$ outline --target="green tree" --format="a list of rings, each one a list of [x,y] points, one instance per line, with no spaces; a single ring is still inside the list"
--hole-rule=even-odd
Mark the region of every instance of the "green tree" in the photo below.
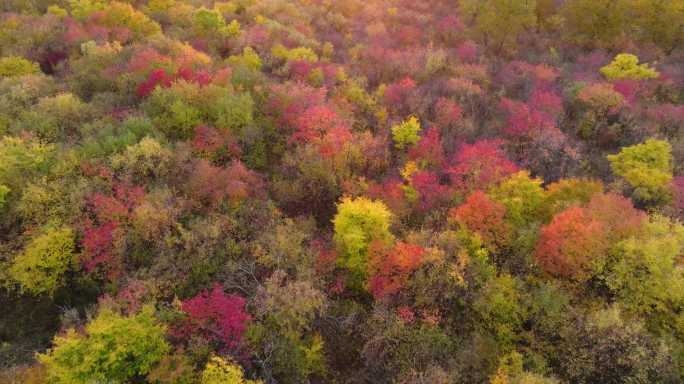
[[[532,178],[528,171],[521,171],[514,174],[509,178],[493,188],[489,193],[492,199],[501,203],[506,207],[506,220],[515,227],[522,227],[539,220],[543,211],[543,205],[545,201],[545,192],[541,185],[544,182],[538,178]]]
[[[101,0],[69,0],[69,4],[71,11],[71,15],[75,18],[81,20],[85,19],[92,14],[96,12],[104,10],[106,7],[106,3]]]
[[[421,130],[421,125],[417,118],[412,116],[406,120],[398,124],[394,125],[391,129],[394,142],[397,149],[403,149],[406,147],[414,145],[420,140],[419,134]]]
[[[603,275],[607,286],[630,312],[641,314],[654,323],[661,321],[661,325],[674,324],[672,315],[684,304],[684,270],[678,266],[678,259],[684,249],[684,226],[674,222],[663,216],[654,216],[644,226],[642,232],[618,243],[611,252],[611,261],[604,270]]]
[[[536,0],[461,0],[460,6],[463,16],[473,24],[476,36],[487,46],[499,51],[508,48],[514,48],[519,35],[526,30],[534,27],[537,19],[536,10]]]
[[[522,324],[526,317],[525,309],[522,305],[522,293],[520,289],[518,280],[507,274],[503,274],[490,280],[483,289],[473,304],[473,308],[477,314],[479,319],[479,324],[496,339],[499,344],[505,349],[509,349],[517,338]]]
[[[197,33],[203,36],[209,36],[213,34],[217,34],[221,36],[232,37],[239,35],[240,29],[240,25],[237,20],[233,20],[230,24],[226,24],[224,17],[221,12],[215,9],[209,9],[202,7],[195,11],[193,18],[193,25]]]
[[[313,330],[313,322],[326,308],[326,295],[306,281],[286,281],[286,274],[282,271],[276,271],[257,292],[255,302],[257,323],[248,329],[248,338],[265,370],[272,372],[279,382],[306,382],[311,374],[323,375],[326,371],[323,338]]]
[[[339,265],[351,271],[357,277],[363,278],[366,273],[368,247],[371,242],[378,241],[389,243],[392,238],[389,227],[392,215],[388,208],[381,201],[373,201],[363,197],[354,199],[344,198],[337,206],[337,213],[333,220],[335,234],[334,239],[340,253],[338,260]]]
[[[656,70],[651,68],[646,64],[639,64],[639,60],[637,56],[623,53],[616,56],[611,63],[601,68],[600,71],[607,79],[612,80],[628,79],[639,80],[656,78],[660,75]]]
[[[51,97],[41,98],[39,102],[32,108],[21,114],[18,126],[24,130],[34,132],[41,138],[51,142],[62,140],[66,137],[72,137],[77,133],[79,128],[93,116],[93,111],[90,105],[86,104],[76,96],[70,93],[64,93]]]
[[[232,66],[243,66],[251,70],[256,71],[260,71],[262,64],[262,62],[257,52],[253,48],[249,47],[245,47],[243,50],[241,55],[231,55],[227,60],[228,64]]]
[[[143,13],[135,9],[131,4],[115,1],[110,1],[103,10],[104,14],[102,20],[103,24],[111,28],[121,27],[128,28],[132,33],[135,38],[140,39],[160,32],[161,28],[159,24],[151,19]]]
[[[38,142],[16,137],[5,136],[0,139],[0,184],[9,190],[4,193],[6,205],[21,195],[22,190],[27,183],[38,175],[48,170],[53,161],[54,147],[51,145],[46,145]]]
[[[11,77],[20,76],[39,73],[40,71],[38,64],[29,61],[21,57],[12,56],[8,57],[4,57],[0,58],[0,78],[7,77]]]
[[[310,48],[306,47],[297,47],[289,49],[280,44],[275,44],[271,49],[271,54],[276,58],[289,62],[299,60],[311,62],[317,62],[319,59],[318,55]]]
[[[22,285],[24,289],[34,294],[51,294],[64,283],[64,274],[73,267],[76,261],[74,233],[70,227],[49,228],[38,236],[31,240],[22,253],[16,257],[10,269],[10,276]]]
[[[578,319],[561,330],[562,342],[558,344],[559,364],[558,375],[567,383],[676,383],[681,381],[677,376],[676,368],[672,360],[672,350],[646,330],[638,318],[629,317],[622,314],[620,308],[616,306],[596,311]]]
[[[641,34],[641,38],[659,46],[669,55],[675,49],[682,46],[684,42],[684,2],[680,1],[666,0],[632,0],[635,21],[639,28]]]
[[[169,350],[169,346],[165,339],[166,328],[155,319],[153,306],[146,306],[138,313],[127,318],[107,308],[102,308],[96,318],[86,325],[84,335],[71,328],[64,336],[55,336],[54,346],[44,354],[39,354],[38,358],[47,368],[50,383],[61,384],[88,384],[96,382],[121,383],[129,383],[149,373],[156,363],[160,361]]]
[[[0,184],[0,210],[2,210],[5,205],[7,201],[7,196],[11,191],[12,190],[8,187]]]
[[[544,208],[547,220],[550,220],[552,216],[574,205],[582,205],[588,203],[595,196],[603,192],[603,184],[599,181],[589,179],[577,178],[571,178],[569,179],[562,179],[557,182],[548,185],[546,189],[546,194]]]
[[[548,378],[525,371],[523,367],[523,356],[519,353],[514,351],[503,357],[500,361],[499,366],[495,374],[490,379],[489,384],[557,384],[560,382],[552,378]]]
[[[624,39],[625,31],[628,18],[629,0],[567,0],[560,11],[564,19],[565,37],[572,41],[582,45],[604,47],[609,48],[614,46]]]
[[[633,190],[633,197],[637,200],[647,204],[658,205],[666,203],[671,199],[671,190],[670,185],[673,178],[672,149],[670,144],[665,140],[648,139],[644,143],[624,148],[617,154],[607,156],[614,174],[624,179]]]

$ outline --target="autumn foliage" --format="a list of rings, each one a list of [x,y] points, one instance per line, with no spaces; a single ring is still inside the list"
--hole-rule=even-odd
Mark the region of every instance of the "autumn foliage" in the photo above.
[[[459,190],[465,192],[479,189],[485,190],[518,170],[517,166],[507,158],[501,147],[502,142],[495,140],[483,140],[470,144],[463,144],[452,161],[452,165],[448,170],[454,186]]]
[[[587,209],[579,207],[572,207],[560,213],[554,217],[551,223],[541,229],[539,241],[535,253],[535,260],[545,272],[555,276],[579,279],[586,278],[590,271],[592,262],[605,254],[608,246],[606,239],[607,231],[603,223],[593,218],[591,214]]]
[[[684,378],[684,224],[684,0],[5,0],[0,2],[0,367],[0,383],[55,384],[131,383],[180,384],[376,383],[419,384],[681,383]]]
[[[188,338],[193,335],[197,335],[217,344],[220,350],[227,351],[235,351],[240,345],[242,337],[250,320],[250,316],[245,309],[245,300],[241,297],[234,295],[227,295],[219,284],[215,284],[210,291],[205,290],[196,296],[182,302],[181,309],[187,316],[174,330],[176,337]]]
[[[485,244],[495,249],[505,245],[509,239],[511,233],[511,229],[505,221],[506,207],[502,204],[493,200],[481,191],[474,191],[466,200],[463,204],[451,210],[449,214],[449,219],[455,223],[462,225],[480,236]]]
[[[401,290],[413,271],[420,267],[423,255],[425,251],[422,247],[404,242],[397,242],[392,248],[386,248],[382,243],[374,242],[369,246],[368,279],[368,289],[376,299],[381,299],[390,295],[397,293]]]

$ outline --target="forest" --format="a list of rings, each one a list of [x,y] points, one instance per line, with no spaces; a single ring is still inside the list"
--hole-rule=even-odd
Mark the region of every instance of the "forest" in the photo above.
[[[683,384],[684,377],[684,0],[0,0],[0,384],[17,384]]]

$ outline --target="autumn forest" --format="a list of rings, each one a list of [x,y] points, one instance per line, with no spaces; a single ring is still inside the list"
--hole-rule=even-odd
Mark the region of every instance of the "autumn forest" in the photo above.
[[[0,384],[366,384],[684,384],[684,0],[0,0]]]

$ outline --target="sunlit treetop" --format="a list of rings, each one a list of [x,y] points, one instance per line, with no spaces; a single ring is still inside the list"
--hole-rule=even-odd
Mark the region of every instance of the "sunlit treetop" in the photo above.
[[[23,58],[14,56],[4,57],[0,58],[0,78],[7,77],[11,77],[20,76],[39,73],[40,71],[38,64],[34,63]]]
[[[488,46],[498,51],[507,48],[515,48],[516,40],[519,34],[529,28],[534,27],[536,23],[535,6],[535,1],[478,0],[466,0],[460,2],[460,8],[465,20],[472,20],[474,25],[474,31],[479,39]]]
[[[651,68],[646,64],[639,64],[639,60],[636,55],[622,53],[624,54],[618,54],[611,63],[601,68],[600,71],[608,80],[620,80],[624,79],[639,80],[657,78],[659,75],[657,71]]]
[[[402,149],[408,146],[415,145],[420,139],[419,132],[420,134],[421,128],[420,123],[415,116],[412,116],[391,128],[394,142],[397,149]]]
[[[256,71],[260,71],[262,64],[262,62],[257,52],[253,48],[249,47],[245,47],[243,50],[241,55],[234,55],[230,56],[227,60],[228,64],[232,66],[243,66],[247,68]]]
[[[101,309],[97,317],[85,326],[85,333],[82,334],[71,328],[65,335],[55,337],[53,347],[44,354],[38,355],[39,361],[45,365],[50,383],[61,384],[84,384],[96,382],[124,383],[147,374],[162,357],[171,349],[165,339],[166,328],[155,319],[153,306],[144,306],[140,313],[127,317],[122,316],[108,308]]]
[[[579,207],[571,207],[557,214],[548,225],[542,227],[535,252],[535,260],[542,270],[553,276],[583,280],[589,277],[594,261],[605,254],[608,247],[606,240],[606,229],[602,223],[593,218],[587,209]]]
[[[240,25],[238,21],[234,20],[227,24],[221,12],[216,9],[209,9],[202,7],[195,11],[194,18],[193,16],[194,27],[198,34],[205,36],[216,34],[220,36],[235,37],[239,35],[240,31]]]
[[[271,54],[275,57],[283,60],[287,62],[296,61],[298,60],[310,62],[318,62],[318,56],[311,48],[305,47],[298,47],[289,49],[280,44],[275,44],[271,50]]]
[[[23,252],[16,257],[10,269],[10,274],[25,290],[34,294],[53,294],[55,290],[64,284],[64,274],[76,265],[75,241],[73,230],[67,227],[48,229],[30,241]]]
[[[545,192],[542,186],[543,180],[537,178],[531,177],[528,171],[520,171],[513,174],[507,179],[500,184],[491,189],[490,194],[493,200],[497,201],[505,206],[507,211],[506,216],[507,221],[517,227],[526,225],[540,220],[543,209],[543,204],[545,200]]]
[[[581,89],[577,95],[577,99],[591,110],[601,113],[606,113],[614,110],[620,107],[624,104],[625,100],[624,96],[615,90],[614,86],[609,83],[596,83],[588,85]]]
[[[684,270],[677,266],[677,260],[681,255],[684,245],[684,227],[680,224],[662,216],[654,215],[645,224],[641,232],[618,243],[612,251],[615,256],[615,263],[607,266],[604,272],[604,277],[607,285],[630,311],[646,314],[667,312],[675,305],[680,305],[684,300]]]
[[[244,370],[237,364],[231,361],[218,356],[212,356],[207,363],[201,377],[201,384],[258,384],[262,382],[250,380],[244,378]]]
[[[338,261],[341,265],[356,274],[363,276],[366,272],[366,261],[368,247],[371,242],[378,241],[387,244],[393,239],[390,230],[390,223],[392,215],[388,208],[381,201],[374,201],[361,197],[355,199],[345,198],[337,206],[337,213],[333,221],[335,234],[334,239],[341,254]]]
[[[669,201],[670,186],[673,176],[672,147],[666,140],[648,139],[643,143],[624,148],[617,154],[607,156],[614,174],[625,180],[634,190],[634,197],[639,200],[655,203]]]

